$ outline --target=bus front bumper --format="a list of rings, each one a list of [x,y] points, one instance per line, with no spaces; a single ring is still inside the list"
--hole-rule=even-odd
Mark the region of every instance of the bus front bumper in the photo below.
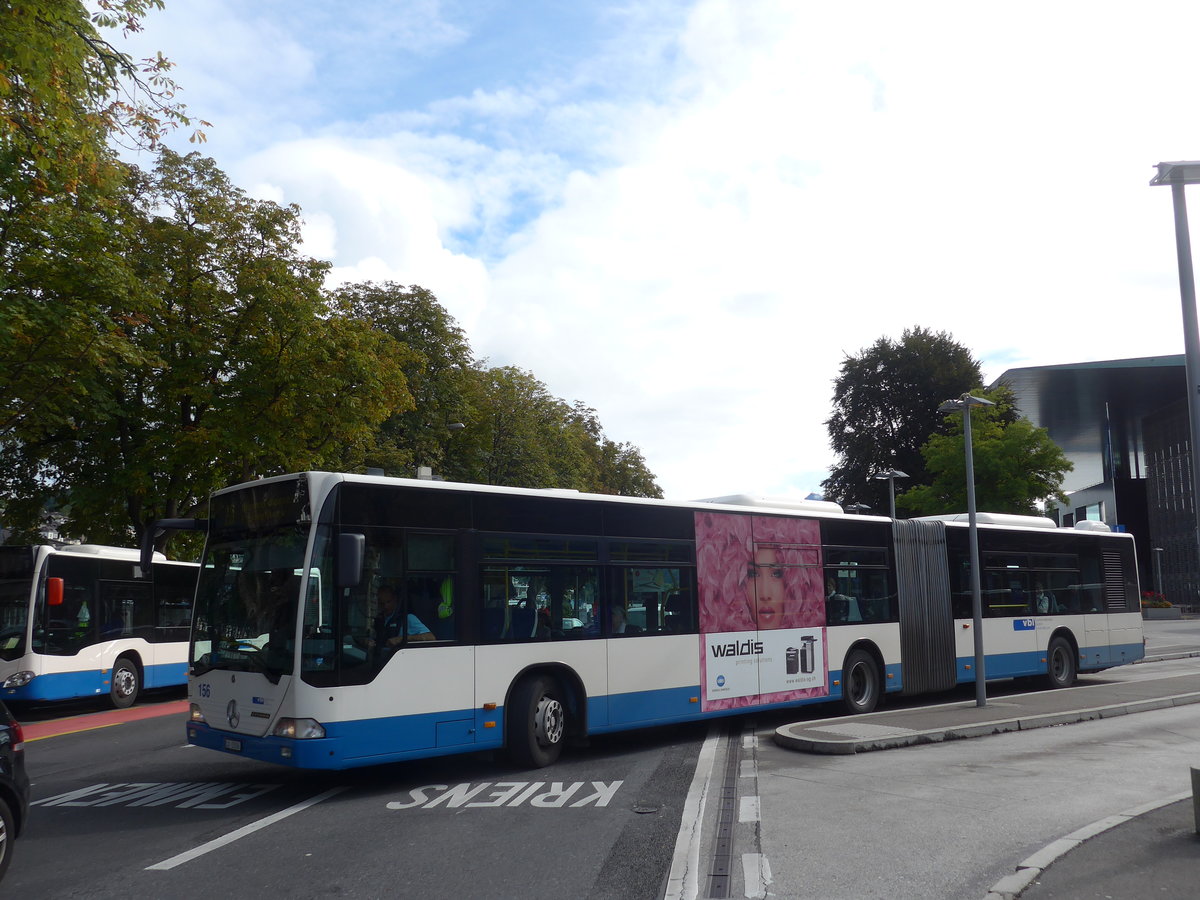
[[[188,744],[228,753],[247,758],[299,768],[340,768],[338,741],[334,739],[311,739],[301,740],[268,736],[258,737],[215,729],[204,723],[189,722],[186,727]]]

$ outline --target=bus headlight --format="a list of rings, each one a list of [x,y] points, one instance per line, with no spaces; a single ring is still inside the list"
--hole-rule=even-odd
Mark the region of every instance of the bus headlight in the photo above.
[[[189,707],[189,720],[194,723],[205,723],[206,721],[205,717],[198,703],[191,703]]]
[[[300,718],[280,717],[271,731],[271,736],[294,739],[322,739],[326,737],[325,729],[317,721],[310,718]]]
[[[23,687],[29,684],[36,676],[34,672],[26,670],[15,673],[7,678],[4,682],[2,687],[6,689],[13,688]]]

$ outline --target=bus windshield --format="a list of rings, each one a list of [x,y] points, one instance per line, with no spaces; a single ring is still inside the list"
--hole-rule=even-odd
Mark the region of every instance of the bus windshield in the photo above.
[[[23,655],[35,557],[34,549],[27,547],[0,547],[0,659],[9,660],[17,659]]]
[[[302,483],[291,481],[252,488],[228,497],[213,497],[209,536],[198,582],[192,637],[191,664],[194,675],[216,669],[260,672],[274,682],[293,671],[294,639],[303,559],[309,532],[307,504],[302,494]]]

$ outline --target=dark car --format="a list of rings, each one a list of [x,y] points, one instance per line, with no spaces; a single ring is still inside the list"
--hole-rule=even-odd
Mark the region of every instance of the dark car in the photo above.
[[[8,709],[0,701],[0,879],[2,879],[11,861],[14,843],[27,820],[29,808],[29,781],[24,764],[24,736],[21,726],[12,716]]]

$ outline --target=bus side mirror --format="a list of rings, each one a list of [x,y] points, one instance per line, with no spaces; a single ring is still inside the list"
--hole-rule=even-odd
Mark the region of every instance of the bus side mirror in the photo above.
[[[365,556],[365,538],[364,534],[348,533],[341,533],[338,540],[337,571],[337,588],[356,587],[361,583]]]
[[[51,577],[47,579],[47,605],[53,607],[62,605],[64,596],[64,580],[60,577]]]
[[[207,519],[188,518],[190,519],[173,518],[158,520],[147,526],[143,534],[139,561],[141,578],[151,578],[154,555],[153,543],[156,537],[168,530],[184,530],[207,531],[209,523]]]

